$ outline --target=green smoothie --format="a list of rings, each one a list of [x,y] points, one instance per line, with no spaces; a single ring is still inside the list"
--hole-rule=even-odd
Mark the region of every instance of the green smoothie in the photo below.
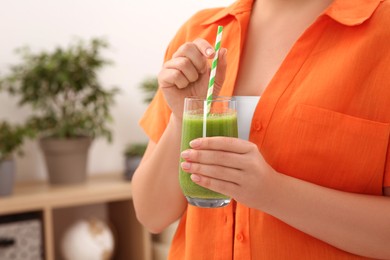
[[[235,112],[227,114],[212,114],[208,115],[207,119],[206,136],[208,137],[217,136],[238,137],[237,124],[237,117]],[[185,196],[193,198],[210,199],[227,199],[228,197],[197,185],[191,179],[189,174],[183,171],[180,166],[179,178],[181,187]],[[192,140],[203,136],[203,114],[192,115],[185,114],[183,118],[181,149],[183,151],[190,148],[189,143]],[[180,162],[184,161],[182,158]]]

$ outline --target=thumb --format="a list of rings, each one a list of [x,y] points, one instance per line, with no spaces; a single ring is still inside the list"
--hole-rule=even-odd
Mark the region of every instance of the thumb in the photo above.
[[[227,62],[227,49],[225,48],[221,48],[218,55],[218,62],[214,85],[213,94],[214,96],[218,96],[224,82],[226,74]]]

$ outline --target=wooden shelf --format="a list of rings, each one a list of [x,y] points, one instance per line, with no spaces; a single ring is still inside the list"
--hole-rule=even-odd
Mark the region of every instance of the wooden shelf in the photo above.
[[[110,174],[106,175],[99,175],[90,179],[84,184],[61,186],[57,186],[51,185],[45,182],[31,182],[17,183],[12,196],[4,198],[0,198],[0,215],[8,215],[27,212],[41,212],[43,217],[43,221],[45,252],[45,259],[52,260],[59,254],[55,252],[56,248],[54,238],[57,237],[54,233],[54,223],[58,222],[55,218],[59,218],[61,214],[53,214],[57,211],[66,210],[97,204],[103,204],[107,207],[108,217],[112,223],[116,226],[118,239],[117,254],[115,259],[143,259],[147,260],[151,259],[151,251],[150,234],[146,232],[136,219],[132,203],[131,186],[130,182],[123,180],[122,175],[118,174]]]

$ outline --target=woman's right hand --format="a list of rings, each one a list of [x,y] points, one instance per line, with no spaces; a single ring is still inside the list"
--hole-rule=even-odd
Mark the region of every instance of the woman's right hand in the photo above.
[[[173,114],[177,118],[182,118],[184,103],[184,98],[191,96],[206,97],[210,72],[210,65],[208,60],[214,58],[215,54],[213,47],[210,43],[203,39],[198,38],[192,42],[188,42],[182,45],[173,55],[171,59],[164,63],[163,67],[158,76],[158,80],[159,86]],[[213,94],[218,95],[224,81],[227,66],[226,57],[227,49],[221,48],[219,52],[218,63],[214,85]]]

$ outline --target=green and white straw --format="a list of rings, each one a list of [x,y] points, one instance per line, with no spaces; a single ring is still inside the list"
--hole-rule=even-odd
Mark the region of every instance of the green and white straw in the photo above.
[[[203,124],[203,137],[206,137],[206,133],[207,117],[210,112],[211,106],[211,102],[213,98],[213,92],[214,86],[217,67],[218,61],[219,52],[221,45],[222,34],[223,30],[223,26],[218,26],[216,39],[215,46],[215,55],[212,62],[209,81],[208,89],[205,103],[204,103]]]
[[[210,111],[211,101],[213,97],[213,92],[215,80],[216,73],[218,61],[219,52],[221,45],[222,34],[223,30],[223,26],[218,26],[218,28],[215,45],[215,55],[213,60],[212,63],[209,81],[207,96],[206,101],[207,99],[207,113],[211,112]]]

